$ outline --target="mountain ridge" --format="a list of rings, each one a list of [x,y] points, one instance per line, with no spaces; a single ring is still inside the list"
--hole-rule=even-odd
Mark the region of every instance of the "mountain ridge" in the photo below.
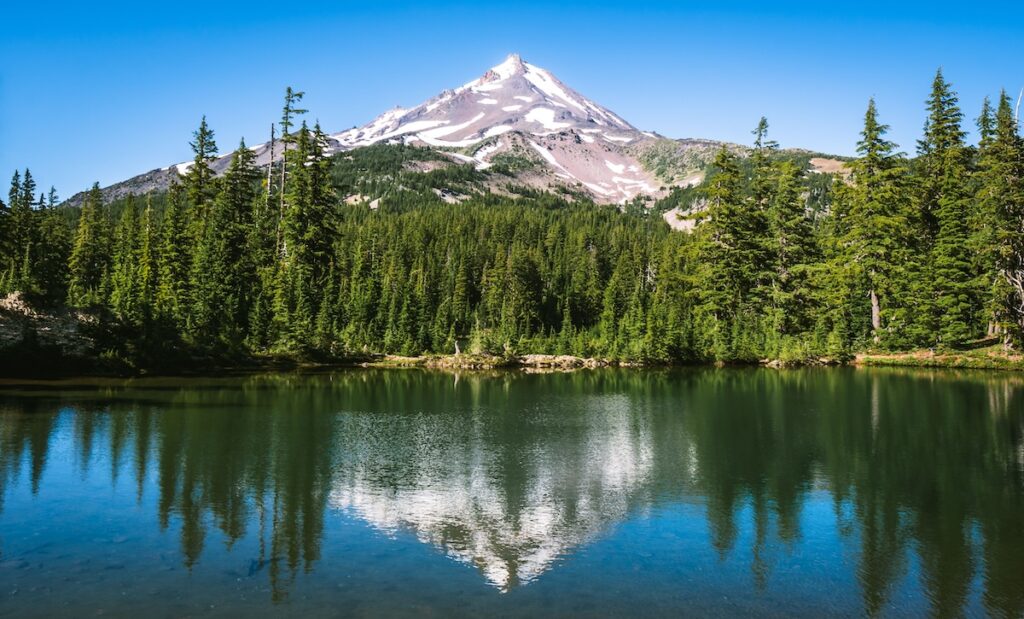
[[[327,134],[327,154],[335,154],[370,145],[398,143],[435,148],[456,163],[472,165],[482,172],[503,158],[519,157],[537,164],[524,182],[534,188],[587,195],[597,203],[624,203],[637,198],[657,198],[668,193],[672,187],[699,184],[715,151],[724,146],[742,152],[744,147],[710,139],[672,139],[637,127],[563,83],[550,71],[527,62],[515,52],[478,77],[458,87],[445,90],[413,107],[393,107],[362,126]],[[183,177],[192,163],[187,161],[149,171],[103,188],[104,201],[162,190]],[[269,142],[250,147],[259,166],[269,165],[272,151]],[[233,156],[229,152],[210,164],[215,173],[225,172]],[[84,201],[85,191],[69,198],[66,204],[77,205]],[[280,147],[273,151],[274,161],[281,159]]]

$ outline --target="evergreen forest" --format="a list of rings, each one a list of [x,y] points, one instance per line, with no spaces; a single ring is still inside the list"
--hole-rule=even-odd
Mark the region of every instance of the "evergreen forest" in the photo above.
[[[325,133],[303,121],[302,93],[288,88],[279,128],[280,161],[257,167],[252,149],[239,143],[224,174],[214,174],[210,164],[221,154],[204,117],[190,141],[195,161],[170,190],[105,202],[97,184],[78,207],[60,203],[55,191],[41,192],[30,170],[14,172],[6,201],[0,201],[0,294],[18,293],[33,307],[95,315],[97,354],[139,367],[158,367],[197,359],[234,360],[273,355],[336,360],[378,354],[415,355],[462,352],[505,356],[544,353],[648,363],[791,361],[846,357],[859,351],[957,350],[987,342],[1017,350],[1024,342],[1024,150],[1013,100],[1004,92],[966,118],[955,90],[939,71],[925,103],[925,128],[911,155],[887,139],[887,127],[873,100],[868,103],[854,157],[838,175],[819,174],[771,139],[765,118],[756,125],[749,149],[720,149],[699,187],[677,190],[657,202],[599,206],[581,196],[541,192],[517,186],[511,164],[483,172],[470,165],[439,165],[413,172],[413,163],[450,161],[443,153],[410,145],[382,144],[327,156]],[[506,175],[509,192],[471,191],[458,203],[443,199],[443,189],[478,186],[484,174]],[[673,230],[661,215],[675,205],[693,222],[688,231]],[[344,197],[373,191],[384,197],[371,203],[346,201]],[[975,123],[976,144],[967,141],[969,123]]]

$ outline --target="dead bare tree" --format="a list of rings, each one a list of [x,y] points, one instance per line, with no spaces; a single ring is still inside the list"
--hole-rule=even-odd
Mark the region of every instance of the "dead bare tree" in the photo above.
[[[272,189],[272,180],[275,146],[275,124],[271,123],[270,135],[268,152],[269,156],[267,164],[266,202],[266,206],[267,212],[269,212]]]

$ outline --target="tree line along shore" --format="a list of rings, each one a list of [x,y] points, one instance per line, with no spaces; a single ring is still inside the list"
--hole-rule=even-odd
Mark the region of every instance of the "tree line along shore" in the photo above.
[[[874,101],[869,102],[855,157],[837,174],[821,175],[769,139],[767,120],[757,123],[751,148],[720,150],[699,187],[677,188],[662,199],[616,206],[594,204],[581,195],[540,192],[517,185],[513,170],[413,164],[447,159],[435,151],[403,145],[378,145],[328,156],[322,130],[300,121],[302,93],[288,89],[279,128],[281,160],[259,168],[243,141],[219,177],[210,167],[219,150],[205,118],[190,141],[195,157],[181,181],[166,191],[105,202],[95,185],[79,208],[59,204],[55,191],[43,196],[29,170],[14,173],[7,202],[0,202],[0,356],[9,370],[74,358],[76,370],[158,371],[192,367],[228,367],[290,359],[301,363],[412,358],[429,365],[432,359],[490,359],[512,364],[531,355],[562,357],[568,365],[619,364],[758,363],[796,364],[841,362],[1020,369],[1024,324],[1024,148],[1012,99],[1005,93],[982,102],[976,119],[977,143],[968,143],[964,115],[954,89],[939,71],[926,101],[926,126],[911,158],[889,140]],[[673,231],[661,216],[672,207],[693,223],[689,231]],[[486,175],[502,175],[507,191],[483,189]],[[439,193],[457,186],[465,199],[451,204]],[[356,194],[380,198],[352,205],[342,198]]]

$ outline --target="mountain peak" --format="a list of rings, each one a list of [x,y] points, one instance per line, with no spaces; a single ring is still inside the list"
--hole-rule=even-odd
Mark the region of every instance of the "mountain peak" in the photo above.
[[[415,107],[385,113],[364,127],[332,135],[342,147],[355,147],[388,140],[417,140],[432,146],[464,148],[509,131],[518,131],[535,136],[545,136],[567,130],[584,133],[586,143],[598,138],[605,143],[626,144],[645,137],[631,125],[610,111],[598,105],[567,86],[546,69],[525,62],[518,53],[512,53],[501,63],[487,70],[482,76],[454,89],[447,90]]]
[[[540,160],[556,177],[569,184],[578,183],[600,199],[611,201],[631,198],[638,193],[652,193],[657,185],[623,149],[626,145],[653,138],[651,134],[644,134],[612,112],[573,90],[546,69],[526,62],[516,53],[512,53],[501,63],[489,69],[481,76],[455,89],[449,89],[415,107],[387,112],[363,127],[331,135],[339,150],[382,142],[414,143],[446,149],[471,149],[473,155],[459,153],[452,157],[486,167],[489,158],[518,146],[525,148],[519,155]]]
[[[487,72],[499,76],[500,79],[507,79],[515,75],[525,74],[528,71],[526,65],[518,53],[512,53],[500,64],[492,68]]]

